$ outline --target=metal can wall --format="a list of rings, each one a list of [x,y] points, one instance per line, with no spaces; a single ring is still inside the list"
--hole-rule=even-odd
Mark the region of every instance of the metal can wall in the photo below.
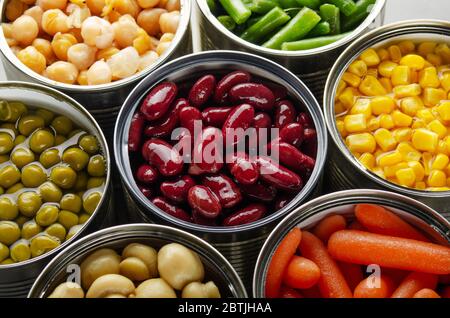
[[[243,281],[249,285],[255,260],[259,249],[270,230],[280,219],[296,206],[316,195],[320,192],[322,174],[327,148],[327,136],[319,105],[311,93],[297,77],[282,67],[268,60],[251,54],[227,51],[211,51],[191,55],[178,59],[156,70],[140,83],[130,95],[126,101],[119,115],[116,126],[114,141],[114,148],[118,169],[123,183],[129,210],[132,216],[138,221],[162,223],[178,227],[195,234],[212,243],[231,263],[242,277]],[[293,200],[278,212],[256,222],[236,227],[208,227],[185,222],[170,216],[154,206],[140,191],[134,179],[129,157],[128,146],[128,135],[131,119],[142,99],[152,87],[161,82],[167,80],[176,82],[188,78],[192,78],[193,74],[204,72],[230,71],[239,69],[247,71],[260,78],[274,82],[286,87],[291,97],[309,111],[317,130],[318,146],[318,152],[316,160],[316,165],[309,180],[303,189]]]
[[[200,26],[202,50],[218,50],[222,49],[231,50],[236,50],[248,52],[267,58],[280,64],[289,69],[301,79],[311,90],[320,101],[323,95],[323,89],[325,82],[333,63],[346,47],[353,41],[361,36],[368,31],[383,24],[384,18],[385,4],[386,0],[377,0],[368,17],[350,34],[346,37],[332,44],[319,48],[301,51],[286,51],[267,49],[243,40],[238,36],[225,28],[212,13],[207,3],[207,0],[196,0]]]
[[[53,89],[36,84],[21,82],[0,82],[0,99],[4,100],[15,101],[18,99],[28,105],[39,107],[68,117],[79,126],[84,128],[91,134],[97,137],[101,148],[102,153],[106,159],[105,165],[107,170],[105,186],[103,196],[96,209],[89,219],[76,235],[53,250],[38,257],[20,263],[8,265],[0,265],[0,297],[25,297],[36,278],[51,259],[61,250],[74,241],[86,234],[104,227],[112,225],[115,222],[114,217],[110,183],[111,173],[111,165],[108,147],[104,136],[99,126],[90,114],[79,104],[71,98]]]
[[[325,177],[329,192],[354,188],[373,188],[394,191],[416,199],[430,206],[450,219],[450,191],[435,192],[429,191],[421,191],[402,187],[379,177],[364,167],[352,154],[341,137],[336,125],[334,110],[334,102],[338,83],[342,75],[351,63],[365,50],[371,47],[375,47],[398,40],[428,41],[433,40],[444,41],[450,44],[450,23],[445,21],[420,20],[416,21],[408,21],[387,25],[373,31],[356,41],[346,49],[337,61],[331,71],[326,84],[323,100],[325,118],[329,132],[333,140],[330,144],[329,151],[329,160]]]
[[[346,219],[350,220],[354,219],[354,205],[363,203],[380,205],[387,208],[392,212],[420,230],[426,234],[436,242],[445,246],[450,246],[450,223],[438,213],[432,209],[416,200],[397,194],[390,192],[376,190],[362,189],[337,192],[322,196],[299,207],[286,217],[273,231],[268,238],[260,252],[256,266],[253,279],[253,296],[256,298],[265,298],[265,284],[267,272],[272,256],[275,250],[281,241],[293,227],[297,227],[308,230],[313,227],[321,220],[330,215],[343,215]]]

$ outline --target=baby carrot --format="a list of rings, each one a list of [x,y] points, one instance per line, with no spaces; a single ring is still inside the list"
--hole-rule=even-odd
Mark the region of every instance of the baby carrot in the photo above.
[[[353,221],[349,226],[348,229],[364,231],[366,231],[366,230],[361,223],[358,222],[358,220]]]
[[[442,290],[441,295],[442,298],[448,298],[446,299],[450,298],[450,284],[449,286],[445,286]]]
[[[382,268],[381,271],[384,275],[388,275],[394,282],[396,286],[397,285],[398,286],[401,282],[409,273],[409,272],[404,271],[396,269],[390,268]]]
[[[436,244],[408,239],[365,232],[352,230],[343,230],[334,233],[330,238],[328,242],[328,250],[332,257],[340,261],[367,265],[374,264],[378,264],[379,266],[406,270],[438,274],[446,274],[450,273],[450,248]]]
[[[427,288],[434,289],[437,284],[437,276],[432,274],[413,272],[406,276],[397,288],[393,293],[391,297],[394,298],[412,298],[416,292],[422,289]]]
[[[338,262],[338,265],[348,284],[351,290],[354,291],[355,288],[364,278],[363,272],[361,266],[357,264]]]
[[[302,239],[300,243],[299,249],[302,255],[303,256],[313,261],[320,269],[321,275],[318,283],[321,296],[327,298],[352,298],[352,293],[344,277],[335,261],[330,256],[325,246],[320,239],[311,233],[307,232],[302,232]]]
[[[302,289],[302,295],[303,295],[307,298],[322,298],[318,285],[317,283],[316,285],[308,289]]]
[[[320,239],[326,244],[330,236],[335,232],[346,228],[346,222],[345,218],[341,215],[333,215],[325,218],[318,223],[313,230],[313,234],[317,236]]]
[[[295,228],[291,230],[281,242],[277,248],[271,260],[267,274],[265,292],[266,290],[266,298],[274,298],[278,296],[281,285],[284,272],[292,257],[295,253],[298,247],[302,237],[302,233],[299,228]]]
[[[369,232],[386,235],[407,238],[422,241],[429,241],[425,236],[412,226],[393,213],[380,206],[369,204],[358,204],[355,208],[355,215],[357,219]]]
[[[280,292],[278,298],[304,298],[302,294],[298,291],[292,288],[285,286],[281,286]]]
[[[426,288],[423,289],[419,291],[414,294],[413,298],[441,298],[434,290]]]
[[[283,282],[287,286],[298,289],[304,289],[309,288],[315,285],[318,281],[320,277],[320,269],[315,263],[310,260],[303,257],[297,256],[293,256],[288,265],[284,273]]]
[[[354,298],[389,298],[394,290],[394,284],[392,280],[389,276],[381,274],[379,278],[374,274],[373,274],[361,281],[356,287],[353,294]]]

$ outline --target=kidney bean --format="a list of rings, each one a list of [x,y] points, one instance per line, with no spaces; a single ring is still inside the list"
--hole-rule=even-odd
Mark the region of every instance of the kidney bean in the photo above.
[[[138,188],[145,197],[150,200],[151,199],[153,195],[153,191],[150,187],[142,185],[138,185]]]
[[[181,127],[187,128],[190,132],[193,137],[194,135],[194,128],[196,123],[198,124],[196,125],[201,125],[202,121],[202,115],[200,111],[196,108],[191,106],[187,106],[182,108],[179,113],[179,119]]]
[[[278,101],[286,98],[287,96],[287,89],[284,87],[280,85],[274,83],[263,81],[261,81],[261,83],[270,89],[274,95],[276,101]]]
[[[257,183],[250,185],[240,185],[240,188],[243,193],[247,196],[253,199],[260,201],[266,202],[270,202],[274,200],[277,194],[277,189],[271,185],[262,183],[263,182],[258,181]]]
[[[157,197],[152,200],[153,204],[157,207],[162,210],[166,213],[174,217],[184,221],[191,222],[192,222],[192,218],[191,217],[187,212],[180,208],[174,205],[162,197]]]
[[[273,108],[275,101],[275,97],[271,90],[262,84],[252,83],[242,83],[244,84],[239,84],[231,88],[229,95],[232,102],[237,103],[247,103],[257,108],[265,111],[269,111]]]
[[[189,189],[196,184],[193,178],[187,175],[181,177],[174,181],[166,181],[161,183],[160,188],[161,193],[167,198],[175,202],[179,202],[180,203],[186,201]]]
[[[272,126],[272,122],[271,118],[268,114],[261,112],[257,113],[256,113],[253,119],[253,121],[252,126],[258,129],[261,128],[269,128]]]
[[[142,164],[138,169],[136,173],[136,176],[137,180],[145,184],[149,184],[153,183],[157,180],[158,176],[158,173],[156,169],[151,166],[147,164]]]
[[[252,223],[262,218],[265,214],[267,210],[265,206],[261,204],[251,204],[224,219],[222,224],[225,226],[235,226],[247,224]]]
[[[228,94],[231,88],[239,84],[245,83],[251,81],[251,76],[248,72],[242,71],[235,71],[224,76],[218,83],[215,92],[214,97],[214,101],[218,103],[223,103],[227,100]]]
[[[221,212],[222,208],[219,200],[212,190],[205,186],[196,185],[189,189],[188,194],[188,202],[192,209],[193,209],[200,213],[203,217],[213,219],[217,217]]]
[[[309,114],[305,112],[301,112],[297,117],[297,122],[303,126],[305,128],[314,128],[314,123],[312,119]]]
[[[187,100],[183,98],[179,99],[175,100],[168,112],[164,116],[157,120],[152,122],[146,127],[144,132],[147,137],[161,137],[169,135],[178,124],[179,122],[179,114],[182,108],[190,106]]]
[[[296,121],[296,112],[295,108],[291,102],[287,100],[282,100],[275,103],[275,119],[274,123],[275,127],[280,128],[282,128],[287,125]]]
[[[239,188],[230,178],[223,174],[219,174],[217,175],[207,175],[202,178],[202,184],[211,189],[218,198],[222,207],[227,208],[233,207],[239,203],[243,199]]]
[[[316,130],[312,128],[308,128],[304,130],[304,144],[303,142],[302,148],[303,152],[313,158],[317,158],[317,146],[318,148],[317,134]]]
[[[192,153],[192,162],[188,173],[196,175],[203,173],[217,173],[223,166],[223,139],[221,130],[214,127],[208,127],[203,129],[201,134],[194,139],[194,147]]]
[[[249,128],[253,120],[255,114],[254,109],[251,105],[247,104],[242,104],[242,105],[235,107],[228,116],[222,128],[222,132],[225,137],[225,141],[227,146],[234,145],[239,142],[240,139],[235,130],[239,128],[242,128],[244,132]],[[230,143],[230,138],[232,140]]]
[[[317,133],[315,129],[311,128],[306,128],[304,131],[304,140],[307,141],[313,141],[317,139]]]
[[[128,148],[130,152],[136,152],[140,150],[140,148],[142,140],[142,133],[144,126],[145,122],[145,118],[142,113],[138,112],[136,112],[132,117],[129,131],[128,140]]]
[[[170,82],[166,82],[158,85],[154,88],[149,93],[144,100],[141,105],[140,110],[144,115],[146,119],[150,121],[155,120],[162,117],[166,113],[176,96],[178,91],[176,84]]]
[[[280,130],[279,137],[281,141],[286,142],[298,148],[300,147],[303,141],[304,137],[304,129],[302,125],[298,123],[292,123],[285,126]]]
[[[201,213],[194,209],[192,211],[192,219],[193,223],[200,225],[206,226],[210,226],[214,227],[218,225],[217,223],[217,219],[213,219],[204,217]]]
[[[197,107],[201,106],[207,102],[214,92],[216,85],[216,78],[212,75],[205,75],[195,82],[191,89],[189,93],[189,100],[191,104]]]
[[[171,145],[164,141],[159,139],[149,139],[144,145],[142,151],[143,157],[152,165],[154,165],[163,176],[175,176],[180,174],[183,168],[183,161],[180,155]]]
[[[241,184],[249,185],[253,184],[257,181],[259,176],[259,172],[256,163],[251,161],[246,153],[239,152],[229,157],[227,161],[229,170],[236,180]]]
[[[315,160],[303,153],[295,147],[289,144],[278,139],[271,142],[271,147],[277,145],[279,152],[279,159],[282,164],[288,167],[297,171],[308,170],[313,170],[315,164]]]
[[[257,159],[260,175],[260,179],[272,185],[277,188],[284,190],[291,191],[296,191],[301,190],[303,186],[303,182],[300,176],[288,169],[274,162],[274,161],[267,157],[260,156]]]
[[[221,128],[225,122],[229,115],[233,109],[233,107],[210,107],[203,110],[202,114],[203,122],[205,125],[217,127]]]

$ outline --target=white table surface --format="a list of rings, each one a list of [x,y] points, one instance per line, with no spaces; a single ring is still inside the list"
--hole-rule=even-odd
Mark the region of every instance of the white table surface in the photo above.
[[[385,23],[389,23],[397,21],[412,19],[435,19],[450,20],[450,0],[386,0],[387,2],[386,6]],[[0,62],[0,80],[5,80],[4,71]]]

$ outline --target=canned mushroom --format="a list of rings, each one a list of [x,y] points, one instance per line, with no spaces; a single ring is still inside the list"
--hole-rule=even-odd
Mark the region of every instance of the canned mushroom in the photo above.
[[[130,205],[137,211],[138,219],[168,222],[210,238],[241,272],[249,272],[248,255],[254,255],[256,242],[260,242],[268,227],[300,201],[305,200],[315,191],[324,157],[326,137],[322,130],[321,115],[312,96],[292,74],[268,61],[252,55],[220,51],[192,55],[177,60],[150,77],[131,94],[119,117],[116,129],[116,151],[122,178],[130,197],[138,203]],[[233,130],[249,134],[245,137],[233,136]],[[234,248],[235,244],[229,240],[238,241],[242,248]],[[230,66],[224,69],[223,62]]]
[[[29,287],[24,280],[33,278],[51,256],[67,242],[93,227],[108,223],[109,218],[105,217],[109,211],[109,161],[105,141],[98,127],[84,109],[66,96],[40,86],[22,83],[9,82],[0,84],[0,150],[1,154],[0,173],[0,270],[2,274],[2,284],[7,290],[0,289],[0,295],[11,292],[10,296],[19,296],[14,293],[27,293],[21,289]],[[17,286],[8,288],[10,282],[15,282]],[[26,271],[18,279],[17,272]],[[94,220],[101,213],[101,220]]]
[[[239,278],[230,265],[219,253],[206,242],[180,230],[158,225],[131,224],[109,228],[86,237],[62,252],[46,268],[38,279],[30,292],[29,297],[70,298],[200,298],[247,297],[246,293]],[[65,270],[74,267],[80,268],[77,277],[70,275],[65,279],[67,274]],[[59,261],[57,268],[51,265]]]
[[[403,196],[387,192],[371,190],[350,190],[326,195],[304,205],[290,215],[278,226],[267,240],[259,257],[254,279],[254,297],[304,298],[352,298],[436,298],[446,295],[450,265],[450,224],[436,212],[416,201]]]
[[[450,138],[448,133],[450,105],[449,101],[450,57],[449,38],[440,34],[440,30],[449,29],[448,24],[430,21],[424,24],[413,22],[387,26],[367,36],[368,41],[363,39],[350,48],[348,52],[358,52],[351,58],[345,53],[339,63],[339,74],[336,78],[335,86],[331,92],[331,81],[326,89],[333,95],[334,101],[326,97],[326,111],[329,117],[333,111],[333,119],[328,117],[330,130],[339,148],[351,158],[352,163],[364,171],[365,178],[360,181],[373,180],[377,185],[392,189],[401,193],[407,193],[429,204],[443,213],[448,213],[448,207],[440,204],[442,198],[448,197],[450,188],[449,152]],[[374,40],[374,36],[393,28],[399,33]],[[430,37],[424,38],[424,33],[429,33]]]

